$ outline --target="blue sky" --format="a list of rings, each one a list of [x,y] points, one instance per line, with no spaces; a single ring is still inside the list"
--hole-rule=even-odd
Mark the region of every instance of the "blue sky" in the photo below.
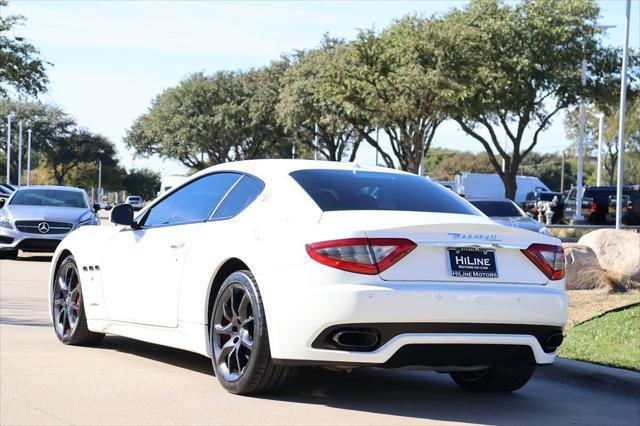
[[[164,175],[182,173],[186,170],[176,162],[136,158],[122,145],[122,138],[134,120],[148,109],[152,99],[164,89],[175,85],[188,74],[198,71],[212,72],[222,69],[243,69],[265,65],[282,53],[316,46],[326,32],[338,37],[353,38],[359,28],[385,28],[395,19],[412,12],[429,15],[464,5],[464,1],[210,1],[37,1],[13,0],[0,14],[24,14],[28,23],[15,32],[26,37],[40,49],[42,57],[54,64],[49,70],[50,90],[41,99],[58,105],[75,117],[80,125],[110,138],[117,146],[121,160],[128,167],[151,167]],[[600,0],[602,24],[618,26],[607,31],[606,43],[622,46],[625,2],[621,0]],[[436,134],[434,146],[481,151],[479,143],[467,136],[453,123],[444,123]],[[564,117],[558,117],[549,130],[540,137],[538,152],[558,151],[568,145],[562,122]],[[640,1],[632,0],[630,47],[640,48]],[[374,163],[375,154],[370,148],[359,151],[358,162]]]

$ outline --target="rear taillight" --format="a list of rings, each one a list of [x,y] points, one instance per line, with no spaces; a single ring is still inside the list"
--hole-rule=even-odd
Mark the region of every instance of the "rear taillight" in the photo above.
[[[415,243],[407,239],[385,238],[351,238],[307,244],[306,249],[310,257],[321,264],[335,268],[351,272],[372,275],[377,274],[387,269],[404,257],[416,247]]]
[[[591,212],[597,212],[598,208],[597,204],[594,202],[592,202],[591,205]]]
[[[565,277],[565,258],[563,248],[560,246],[536,243],[531,245],[526,249],[521,251],[550,279],[553,280],[559,280]]]

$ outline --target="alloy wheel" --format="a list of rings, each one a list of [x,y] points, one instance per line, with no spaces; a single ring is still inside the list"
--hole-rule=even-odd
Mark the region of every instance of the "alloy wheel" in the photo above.
[[[60,338],[64,340],[69,338],[73,333],[77,326],[80,312],[79,310],[81,297],[80,292],[80,283],[78,274],[74,263],[67,263],[61,267],[56,279],[53,296],[53,319],[56,332]]]
[[[218,373],[222,375],[224,379],[230,382],[238,380],[242,376],[250,361],[252,353],[255,327],[251,297],[247,290],[242,284],[234,282],[228,285],[218,299],[214,314],[213,340],[214,358]]]

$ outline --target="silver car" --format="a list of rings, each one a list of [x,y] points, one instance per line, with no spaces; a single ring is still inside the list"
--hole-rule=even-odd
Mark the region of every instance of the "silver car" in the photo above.
[[[92,205],[86,192],[82,189],[59,186],[30,186],[18,188],[7,200],[0,199],[0,257],[9,258],[16,258],[19,249],[28,252],[53,252],[64,237],[69,233],[80,226],[87,225],[99,225],[99,220],[96,213],[96,206]]]
[[[134,211],[138,211],[144,208],[144,202],[141,196],[131,195],[126,198],[125,203],[125,204],[129,204],[133,207]]]
[[[537,221],[530,217],[519,207],[512,201],[508,199],[468,199],[472,204],[495,222],[507,226],[515,227],[545,234],[549,233],[548,229],[544,224]]]

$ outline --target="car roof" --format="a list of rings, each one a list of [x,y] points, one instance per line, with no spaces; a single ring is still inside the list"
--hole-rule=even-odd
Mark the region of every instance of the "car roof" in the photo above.
[[[376,166],[368,166],[355,163],[318,160],[288,159],[259,159],[257,160],[247,160],[225,163],[213,166],[198,172],[195,176],[206,174],[217,171],[234,171],[267,177],[277,175],[287,175],[294,171],[316,169],[373,171],[380,172],[409,174],[399,170]]]
[[[27,186],[23,186],[16,188],[16,191],[20,191],[34,189],[57,190],[67,190],[79,192],[83,192],[85,191],[81,188],[64,186],[52,185],[31,185]]]

